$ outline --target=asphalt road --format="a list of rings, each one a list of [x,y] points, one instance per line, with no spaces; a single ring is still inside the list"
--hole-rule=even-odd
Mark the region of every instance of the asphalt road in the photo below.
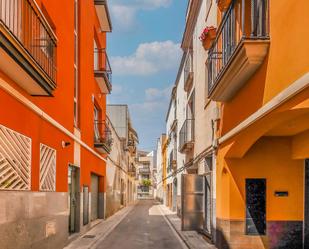
[[[154,201],[148,200],[140,201],[134,208],[121,222],[103,241],[96,249],[160,249],[181,249],[185,248],[177,235],[168,224],[164,217],[161,213],[159,208]]]

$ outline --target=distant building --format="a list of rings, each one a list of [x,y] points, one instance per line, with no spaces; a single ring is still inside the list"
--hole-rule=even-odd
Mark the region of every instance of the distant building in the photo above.
[[[156,158],[156,169],[157,167],[156,176],[156,193],[155,198],[160,201],[163,202],[163,201],[165,197],[165,193],[163,181],[166,176],[164,172],[165,171],[163,157],[162,151],[163,149],[163,144],[165,141],[166,137],[165,133],[164,135],[163,133],[157,141]]]
[[[137,158],[138,172],[137,170],[138,178],[137,191],[138,199],[150,199],[154,198],[154,185],[156,184],[154,181],[154,174],[153,167],[154,153],[152,152],[138,151],[137,154]]]
[[[110,154],[107,159],[106,180],[106,216],[110,216],[123,207],[133,203],[136,201],[136,172],[137,174],[136,156],[138,141],[138,136],[132,125],[128,107],[127,105],[107,105],[107,119],[108,128],[112,142]]]

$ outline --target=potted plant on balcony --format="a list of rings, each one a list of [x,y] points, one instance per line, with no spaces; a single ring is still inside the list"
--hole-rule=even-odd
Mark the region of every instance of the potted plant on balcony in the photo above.
[[[230,5],[232,1],[233,0],[217,0],[217,4],[220,11],[222,12],[227,10]]]
[[[211,47],[216,37],[216,28],[212,26],[210,26],[205,28],[199,38],[202,43],[205,50],[209,50]]]
[[[141,183],[141,185],[147,187],[151,186],[151,184],[152,184],[150,179],[143,179]]]

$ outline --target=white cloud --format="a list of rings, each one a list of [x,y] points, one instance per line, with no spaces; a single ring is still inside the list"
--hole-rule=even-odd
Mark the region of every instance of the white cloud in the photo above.
[[[158,8],[165,7],[163,8],[169,7],[172,2],[172,0],[129,0],[131,1],[125,0],[113,0],[111,3],[111,12],[113,17],[113,21],[115,21],[116,25],[119,29],[128,31],[132,29],[132,28],[136,26],[136,15],[138,11],[143,10],[154,10]]]
[[[145,90],[145,94],[146,100],[150,101],[157,100],[168,100],[170,96],[171,92],[172,86],[171,86],[164,89],[153,88],[149,88]]]
[[[143,103],[139,103],[130,105],[132,110],[141,117],[144,117],[148,119],[154,115],[161,115],[162,110],[164,110],[166,106],[166,103],[157,101],[151,101],[149,102],[147,101]],[[151,113],[153,114],[150,114]]]
[[[119,56],[111,58],[112,67],[115,72],[120,75],[151,75],[156,73],[160,71],[165,71],[177,68],[181,54],[180,44],[173,43],[172,41],[167,41],[161,42],[155,41],[157,42],[146,43],[140,44],[134,54],[127,56],[123,57]]]
[[[135,24],[135,21],[136,9],[132,7],[124,5],[112,5],[111,8],[112,14],[113,12],[113,19],[115,19],[119,28],[126,30],[130,30]]]
[[[123,87],[122,86],[117,84],[113,84],[112,91],[112,92],[115,96],[116,93],[117,95],[122,93],[123,89]]]
[[[132,7],[136,9],[154,9],[162,7],[166,7],[165,8],[170,6],[172,2],[172,0],[129,0],[131,1],[125,0],[112,0],[114,1],[110,3],[113,5],[120,5]]]

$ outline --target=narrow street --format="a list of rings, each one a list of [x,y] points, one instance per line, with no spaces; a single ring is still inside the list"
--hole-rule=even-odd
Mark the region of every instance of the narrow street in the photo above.
[[[152,249],[163,249],[186,248],[183,243],[174,231],[170,227],[162,214],[158,205],[155,201],[149,200],[145,200],[137,203],[137,204],[134,208],[126,217],[106,238],[96,249],[105,249],[103,248],[116,249],[122,248],[129,249],[143,249],[147,248]]]

